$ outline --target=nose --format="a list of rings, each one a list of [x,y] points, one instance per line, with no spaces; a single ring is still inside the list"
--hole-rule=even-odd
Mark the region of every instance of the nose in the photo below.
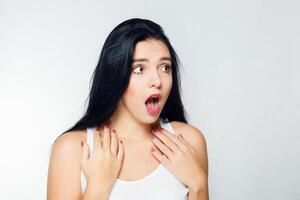
[[[155,87],[160,88],[162,84],[161,78],[159,74],[160,73],[154,72],[151,77],[150,80],[150,87]]]

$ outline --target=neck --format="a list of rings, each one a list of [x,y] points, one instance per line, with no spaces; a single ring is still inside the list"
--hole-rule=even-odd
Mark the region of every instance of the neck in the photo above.
[[[145,123],[143,123],[137,120],[128,112],[123,108],[118,108],[114,113],[110,119],[110,125],[111,129],[115,129],[119,139],[122,139],[123,141],[134,142],[139,142],[147,140],[152,130],[158,127],[160,127],[160,123],[158,118],[155,122],[149,124]]]

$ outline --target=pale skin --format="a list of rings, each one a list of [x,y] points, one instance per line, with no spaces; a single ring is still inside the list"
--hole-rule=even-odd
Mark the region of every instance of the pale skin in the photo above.
[[[70,199],[83,199],[87,200],[98,199],[107,199],[112,186],[117,178],[128,181],[140,179],[149,174],[161,163],[189,188],[188,200],[208,200],[208,162],[205,138],[201,132],[194,126],[184,123],[175,121],[171,122],[175,135],[164,129],[158,132],[155,140],[151,140],[152,130],[157,127],[159,114],[154,116],[148,114],[144,106],[144,101],[150,94],[159,92],[162,96],[161,107],[164,105],[170,92],[172,84],[172,77],[168,65],[171,65],[170,56],[168,49],[160,40],[149,39],[136,44],[134,55],[135,61],[132,65],[133,72],[131,76],[129,85],[118,105],[117,109],[110,119],[110,124],[108,128],[101,127],[95,135],[93,153],[89,154],[86,142],[86,134],[85,130],[72,131],[64,134],[55,144],[50,159],[49,166],[47,196],[49,200]],[[80,170],[82,170],[87,178],[87,186],[85,192],[81,195],[80,178]],[[84,146],[80,146],[80,141],[85,141]],[[183,135],[183,139],[178,138],[179,133]],[[98,185],[105,185],[100,191]],[[137,60],[144,57],[148,60]],[[167,155],[165,159],[161,154]],[[151,148],[156,150],[152,153]],[[122,139],[123,144],[119,143]]]
[[[196,199],[208,199],[208,193],[207,170],[206,166],[202,165],[206,163],[201,163],[201,159],[197,153],[200,150],[195,150],[185,138],[180,134],[175,136],[175,135],[164,129],[161,128],[152,132],[154,136],[150,137],[155,146],[152,151],[154,156],[172,173],[183,183],[189,188],[190,192],[188,198],[189,200]]]

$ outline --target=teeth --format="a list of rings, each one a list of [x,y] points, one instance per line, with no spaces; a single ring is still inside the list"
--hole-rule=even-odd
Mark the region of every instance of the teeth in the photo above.
[[[153,98],[149,99],[146,103],[151,103],[155,105],[158,103],[159,99],[160,98]]]
[[[152,103],[150,104],[156,105],[158,103],[154,101],[153,101],[149,103]]]

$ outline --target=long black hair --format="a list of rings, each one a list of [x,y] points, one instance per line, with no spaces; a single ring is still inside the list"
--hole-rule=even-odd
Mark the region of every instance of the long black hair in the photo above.
[[[180,95],[181,88],[180,84],[179,65],[179,59],[176,53],[164,32],[161,26],[151,20],[138,18],[132,18],[121,23],[113,29],[107,38],[103,46],[98,63],[92,75],[92,84],[88,98],[88,106],[83,117],[72,127],[62,133],[59,137],[63,134],[70,131],[79,130],[102,125],[107,122],[117,108],[117,105],[128,85],[131,73],[131,67],[135,45],[139,42],[148,39],[156,39],[162,41],[168,48],[171,56],[173,84],[168,98],[159,117],[163,122],[178,121],[187,123],[186,114]]]

